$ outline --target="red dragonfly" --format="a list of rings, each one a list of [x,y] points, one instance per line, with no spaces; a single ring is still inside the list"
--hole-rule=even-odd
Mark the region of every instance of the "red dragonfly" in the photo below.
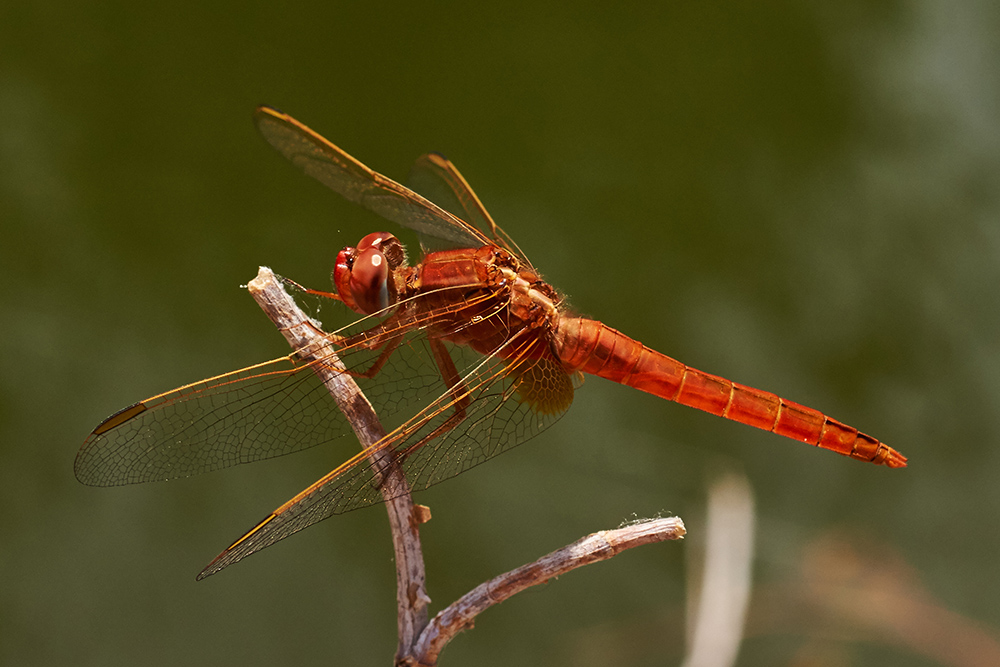
[[[339,253],[333,275],[337,299],[364,317],[329,336],[337,355],[371,401],[390,432],[370,449],[385,452],[403,469],[413,490],[422,489],[461,473],[533,437],[566,412],[584,372],[595,375],[689,406],[857,459],[896,468],[906,466],[906,458],[888,446],[820,412],[762,391],[690,368],[597,321],[572,315],[558,292],[543,281],[528,259],[494,222],[456,167],[434,152],[417,159],[407,188],[373,171],[292,117],[266,106],[255,112],[255,122],[264,139],[301,169],[351,201],[418,233],[424,254],[418,265],[408,265],[404,246],[390,233],[373,233]],[[87,485],[108,486],[178,478],[327,444],[351,429],[312,369],[321,360],[304,363],[294,354],[185,386],[125,408],[102,422],[85,441],[75,461],[76,478]],[[291,499],[229,547],[198,576],[203,578],[322,519],[384,500],[370,457],[358,454]]]

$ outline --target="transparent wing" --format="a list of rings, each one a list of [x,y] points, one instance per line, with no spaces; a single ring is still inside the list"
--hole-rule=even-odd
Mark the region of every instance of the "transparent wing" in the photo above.
[[[308,367],[297,365],[293,354],[262,364],[186,386],[143,401],[112,415],[94,430],[84,443],[76,458],[75,473],[81,483],[96,486],[109,486],[174,479],[295,452],[334,440],[345,432],[344,419],[335,417],[317,424],[315,416],[335,409],[335,405]]]
[[[494,243],[506,249],[528,266],[532,266],[517,245],[494,221],[474,191],[452,162],[439,153],[428,153],[417,159],[411,170],[407,183],[410,188],[477,229]],[[421,243],[425,251],[446,249],[447,245],[421,237]]]
[[[254,117],[256,125],[264,139],[307,174],[323,183],[350,201],[357,203],[393,222],[412,229],[425,236],[432,236],[459,247],[480,247],[490,240],[479,231],[420,195],[369,168],[300,122],[273,108],[262,106],[256,110]]]
[[[352,430],[311,367],[325,360],[306,363],[294,354],[174,389],[131,406],[104,420],[83,443],[75,462],[75,474],[82,483],[98,486],[111,486],[179,478],[250,462],[276,457],[334,441]],[[432,324],[440,326],[434,313],[419,313],[419,308],[411,308],[417,315],[403,317],[397,313],[382,323],[369,316],[331,335],[338,356],[365,393],[388,428],[393,428],[395,415],[411,415],[447,390],[423,331]],[[395,346],[383,368],[372,378],[363,376],[389,345]],[[479,356],[470,350],[457,350],[456,354]],[[415,306],[416,300],[403,306]]]
[[[378,475],[372,461],[373,454],[386,456],[402,469],[412,490],[417,491],[457,475],[528,440],[560,418],[572,401],[576,378],[567,375],[560,364],[547,356],[548,346],[538,338],[526,343],[516,335],[494,354],[465,367],[459,392],[447,392],[366,451],[358,454],[277,509],[217,557],[197,578],[204,578],[290,535],[331,516],[376,503],[394,495],[394,490],[380,488]],[[448,347],[454,352],[465,348]]]

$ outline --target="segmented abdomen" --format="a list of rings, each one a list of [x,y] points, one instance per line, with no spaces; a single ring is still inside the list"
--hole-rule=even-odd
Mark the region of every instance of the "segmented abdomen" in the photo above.
[[[892,467],[905,467],[907,458],[878,440],[808,407],[784,399],[776,395],[691,368],[599,322],[583,318],[561,318],[554,342],[556,351],[567,370],[589,373],[719,416],[840,453],[861,460]]]

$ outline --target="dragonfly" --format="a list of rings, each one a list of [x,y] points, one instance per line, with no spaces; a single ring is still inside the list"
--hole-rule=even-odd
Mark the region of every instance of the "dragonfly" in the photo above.
[[[419,262],[409,263],[405,246],[390,233],[376,232],[338,253],[332,278],[336,291],[328,295],[362,316],[357,321],[327,335],[339,364],[321,358],[304,362],[296,353],[177,388],[127,407],[107,418],[87,437],[75,460],[75,474],[84,485],[109,486],[174,479],[296,452],[332,442],[351,429],[319,378],[318,366],[351,375],[386,424],[387,435],[310,485],[244,534],[201,572],[199,580],[325,518],[386,500],[393,494],[381,484],[373,453],[401,468],[412,491],[420,490],[460,474],[532,438],[566,413],[585,374],[597,376],[694,408],[863,461],[895,468],[907,466],[907,458],[882,442],[820,412],[770,393],[691,368],[596,320],[574,315],[559,292],[545,281],[512,239],[497,225],[457,168],[441,154],[430,153],[416,159],[406,187],[376,172],[294,118],[269,106],[255,111],[254,121],[262,137],[295,165],[348,200],[417,233],[423,253]]]

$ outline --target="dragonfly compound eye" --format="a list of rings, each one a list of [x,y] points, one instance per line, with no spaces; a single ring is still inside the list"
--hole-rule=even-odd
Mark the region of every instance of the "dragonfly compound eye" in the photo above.
[[[359,310],[367,314],[371,314],[388,307],[390,303],[388,282],[389,274],[389,264],[382,252],[376,245],[358,251],[350,271],[350,292]]]
[[[393,270],[406,263],[406,253],[405,246],[392,234],[385,232],[376,232],[366,235],[359,243],[357,249],[359,252],[371,248],[378,248],[384,256],[388,263],[390,270]]]

